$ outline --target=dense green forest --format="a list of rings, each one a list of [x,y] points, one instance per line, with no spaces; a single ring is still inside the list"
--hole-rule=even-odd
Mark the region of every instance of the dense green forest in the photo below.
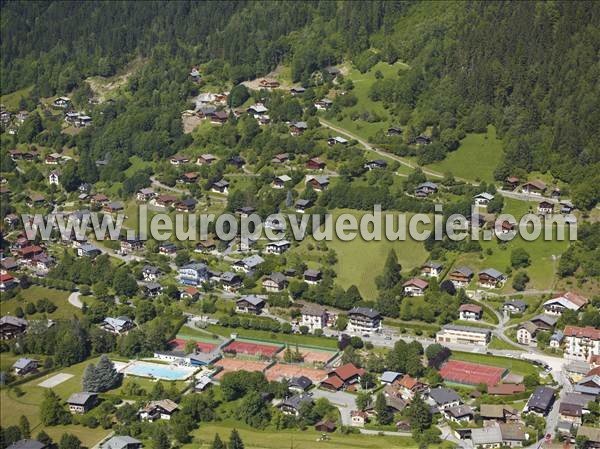
[[[94,129],[83,132],[71,144],[78,146],[82,159],[82,178],[89,180],[117,178],[126,166],[129,155],[137,154],[146,159],[170,155],[190,144],[189,137],[183,134],[178,116],[197,87],[187,79],[191,65],[207,64],[208,71],[235,84],[265,74],[282,62],[290,65],[292,80],[310,86],[313,74],[326,66],[348,60],[363,72],[381,60],[388,62],[403,61],[411,67],[400,76],[381,79],[371,87],[371,98],[382,101],[400,123],[421,132],[429,127],[442,142],[459,132],[479,131],[494,123],[505,146],[504,160],[496,171],[497,180],[533,171],[548,172],[571,185],[571,197],[583,208],[593,207],[600,197],[600,2],[400,2],[396,1],[234,2],[27,2],[2,2],[1,27],[1,94],[33,86],[25,105],[35,103],[36,98],[75,92],[86,96],[85,78],[95,75],[110,76],[136,58],[143,58],[145,66],[127,81],[128,96],[94,110]],[[60,147],[66,138],[52,129],[44,131],[44,143]],[[90,161],[110,155],[110,164],[98,174]],[[33,139],[43,126],[35,123],[34,133],[20,133],[19,140]]]

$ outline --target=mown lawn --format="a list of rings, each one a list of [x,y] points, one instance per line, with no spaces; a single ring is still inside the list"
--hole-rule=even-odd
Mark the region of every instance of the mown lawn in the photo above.
[[[488,346],[489,349],[504,350],[523,350],[522,348],[516,345],[513,345],[506,342],[494,336]]]
[[[503,156],[502,141],[496,137],[496,128],[490,125],[486,133],[478,134],[468,134],[461,142],[459,147],[456,151],[449,153],[445,159],[428,166],[428,168],[443,173],[450,172],[456,177],[471,180],[479,180],[487,182],[495,181],[493,174]]]
[[[396,448],[409,449],[418,447],[417,443],[411,438],[407,437],[368,435],[355,434],[345,435],[339,433],[327,434],[328,440],[324,441],[318,441],[322,434],[311,429],[305,431],[293,430],[280,430],[268,429],[261,431],[250,428],[239,422],[227,421],[216,423],[201,423],[200,428],[193,432],[194,439],[192,443],[183,446],[182,449],[210,448],[215,434],[218,433],[223,441],[227,441],[233,427],[237,429],[244,443],[246,449],[280,449],[284,448],[305,449],[319,448],[328,449],[360,448],[365,449]],[[443,447],[434,445],[429,447]]]
[[[56,320],[59,319],[70,319],[74,316],[81,316],[81,310],[69,304],[67,299],[70,293],[67,291],[47,288],[42,286],[33,285],[26,289],[21,291],[21,293],[9,300],[0,302],[0,312],[2,316],[7,315],[14,315],[16,308],[20,306],[25,311],[26,304],[30,302],[34,304],[40,299],[45,298],[49,299],[57,308],[52,314],[46,314],[48,318]],[[26,317],[29,319],[34,318],[41,318],[42,314],[37,313]]]
[[[425,262],[428,257],[428,253],[421,242],[410,239],[407,231],[407,237],[405,241],[388,241],[385,236],[385,220],[382,220],[382,239],[378,241],[366,241],[359,236],[351,241],[344,241],[337,238],[334,231],[332,240],[326,242],[328,248],[333,249],[337,255],[337,262],[333,267],[337,275],[335,282],[346,289],[352,285],[356,285],[365,299],[374,299],[377,294],[375,279],[382,273],[388,253],[391,249],[395,250],[403,272],[405,273]],[[297,247],[291,251],[299,254],[308,261],[320,258],[325,253],[316,249],[309,250],[309,245],[317,246],[312,238],[307,238]],[[334,224],[337,217],[344,213],[349,213],[356,217],[359,223],[361,218],[368,212],[343,209],[332,210]],[[411,217],[407,215],[407,225]],[[398,228],[395,223],[394,229]],[[391,213],[395,215],[400,213]]]
[[[517,374],[525,375],[537,373],[539,371],[534,365],[527,361],[506,357],[502,357],[484,354],[452,351],[451,359],[494,366],[503,367],[508,369]]]

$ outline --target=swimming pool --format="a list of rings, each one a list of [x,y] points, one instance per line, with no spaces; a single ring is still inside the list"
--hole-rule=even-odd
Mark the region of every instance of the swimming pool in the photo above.
[[[126,375],[132,375],[164,380],[184,380],[190,377],[195,372],[197,368],[167,365],[145,362],[132,362],[123,368],[122,372]]]

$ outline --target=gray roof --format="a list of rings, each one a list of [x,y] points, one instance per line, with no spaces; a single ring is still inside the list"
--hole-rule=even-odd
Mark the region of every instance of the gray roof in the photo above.
[[[311,396],[307,394],[299,394],[301,395],[296,395],[288,398],[281,402],[280,406],[286,406],[298,410],[303,403],[308,402],[314,402]]]
[[[87,403],[90,399],[96,397],[98,393],[86,392],[81,392],[79,393],[74,393],[68,398],[67,403],[77,405],[83,405]]]
[[[370,308],[362,307],[353,307],[348,313],[348,315],[357,314],[366,316],[372,319],[380,318],[380,314],[381,313],[376,310]]]
[[[272,272],[268,277],[268,279],[270,279],[279,284],[286,282],[287,280],[286,276],[284,275],[280,272]]]
[[[304,390],[308,389],[313,383],[312,380],[305,376],[300,376],[298,377],[294,377],[290,379],[288,385],[291,387],[295,387]]]
[[[35,362],[37,361],[32,359],[26,358],[19,358],[13,365],[12,367],[15,369],[22,369],[28,366],[30,363]]]
[[[443,268],[443,264],[439,262],[433,261],[429,261],[424,264],[424,267],[428,267],[436,269],[438,269],[438,270]]]
[[[103,449],[122,449],[132,444],[137,445],[141,445],[142,443],[141,441],[136,439],[129,436],[114,436],[100,446]]]
[[[260,256],[256,255],[253,255],[243,259],[241,262],[246,266],[249,268],[253,268],[263,263],[264,259]]]
[[[15,326],[19,326],[19,327],[28,325],[28,321],[24,319],[9,315],[7,315],[0,318],[0,324],[9,324]]]
[[[467,277],[473,276],[474,272],[470,268],[465,266],[460,266],[462,267],[458,267],[453,270],[454,271],[458,272],[464,275],[465,276],[469,276]]]
[[[453,390],[448,388],[438,387],[430,390],[429,395],[438,405],[442,405],[454,402],[460,402],[461,400],[460,396]]]
[[[179,269],[189,269],[199,271],[206,271],[207,267],[207,265],[206,264],[197,262],[198,263],[191,263],[184,266]]]
[[[396,372],[392,371],[386,371],[381,374],[380,379],[382,382],[391,383],[395,381],[400,375],[401,377],[401,373]]]
[[[18,441],[17,441],[10,445],[7,449],[42,449],[46,447],[47,446],[37,440],[29,439],[23,439]]]
[[[532,408],[536,408],[540,409],[545,410],[549,407],[553,400],[555,392],[555,390],[547,387],[540,387],[542,386],[536,388],[531,396],[528,401],[527,405],[528,409]]]
[[[527,308],[527,303],[521,300],[515,299],[511,299],[504,302],[505,307],[506,306],[510,306],[523,310]]]
[[[455,325],[451,324],[443,325],[443,329],[446,330],[464,331],[473,333],[477,333],[489,335],[491,332],[489,329],[470,326]]]
[[[493,268],[488,268],[479,272],[480,276],[482,274],[486,274],[491,277],[498,279],[505,277],[505,275],[499,271]]]
[[[470,406],[466,405],[460,405],[449,408],[444,411],[449,414],[455,418],[459,418],[470,415],[473,415],[473,410]]]
[[[308,127],[307,123],[302,121],[301,121],[291,124],[297,128],[306,129],[308,128]]]
[[[238,299],[236,302],[246,301],[251,304],[255,306],[257,306],[261,304],[264,304],[264,299],[254,295],[245,295]]]
[[[557,322],[559,318],[560,317],[544,314],[539,314],[529,320],[532,321],[539,320],[545,323],[551,327],[553,327]]]
[[[561,404],[569,404],[578,405],[586,408],[589,403],[595,400],[595,396],[586,394],[576,393],[567,393],[561,400]]]
[[[296,201],[296,206],[304,207],[308,206],[312,204],[312,201],[305,199],[300,199]]]
[[[498,425],[472,429],[471,433],[471,437],[473,445],[476,446],[490,444],[495,444],[502,443],[502,433]]]

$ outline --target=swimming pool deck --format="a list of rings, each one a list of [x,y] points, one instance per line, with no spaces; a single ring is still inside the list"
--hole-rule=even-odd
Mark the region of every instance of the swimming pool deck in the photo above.
[[[175,381],[182,380],[186,380],[192,376],[198,369],[197,367],[193,367],[169,365],[147,362],[134,360],[127,363],[118,369],[118,371],[126,376],[135,376],[161,380]]]

